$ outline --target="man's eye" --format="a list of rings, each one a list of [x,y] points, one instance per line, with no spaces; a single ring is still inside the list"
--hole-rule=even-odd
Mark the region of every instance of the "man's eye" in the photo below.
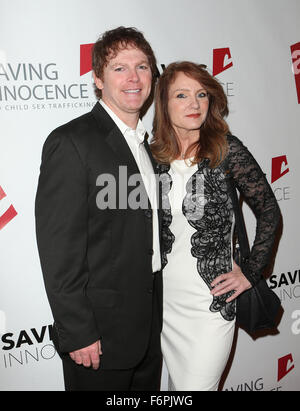
[[[146,65],[140,65],[139,68],[143,70],[147,70],[148,68],[148,66]]]
[[[118,72],[123,71],[124,68],[122,67],[117,67],[113,70]]]

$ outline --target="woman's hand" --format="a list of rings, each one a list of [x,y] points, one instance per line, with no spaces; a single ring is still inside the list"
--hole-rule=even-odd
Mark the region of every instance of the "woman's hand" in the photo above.
[[[251,288],[252,286],[251,284],[242,272],[239,266],[233,261],[233,269],[230,273],[222,274],[215,278],[211,285],[214,288],[210,291],[212,295],[217,296],[224,294],[230,291],[234,291],[234,294],[225,301],[230,302],[239,296],[244,291]]]

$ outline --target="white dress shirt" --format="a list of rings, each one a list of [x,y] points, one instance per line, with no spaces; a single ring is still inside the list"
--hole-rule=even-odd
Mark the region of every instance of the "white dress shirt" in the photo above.
[[[159,271],[161,268],[160,244],[159,237],[158,209],[156,184],[155,175],[151,161],[144,145],[144,139],[146,131],[143,124],[140,119],[135,130],[126,125],[100,98],[99,102],[117,125],[124,137],[133,155],[141,175],[152,209],[153,240],[153,245],[152,268],[153,272]]]

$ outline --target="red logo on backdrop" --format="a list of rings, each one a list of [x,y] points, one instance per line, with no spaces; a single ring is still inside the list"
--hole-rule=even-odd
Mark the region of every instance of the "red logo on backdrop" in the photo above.
[[[277,380],[278,382],[294,369],[293,359],[292,354],[288,354],[288,355],[278,359],[278,376]]]
[[[295,78],[297,95],[298,99],[298,103],[300,104],[300,42],[297,43],[291,46],[291,50],[293,66],[293,70]]]
[[[80,45],[80,76],[81,76],[87,73],[92,70],[92,50],[94,43],[90,43],[92,44],[88,44]]]
[[[232,58],[231,55],[230,48],[221,48],[213,50],[213,77],[219,74],[233,66]],[[95,43],[86,44],[80,45],[80,76],[84,75],[92,70],[92,50]]]
[[[17,213],[14,207],[11,205],[0,217],[0,230],[6,226],[17,214]],[[6,197],[6,194],[0,185],[0,201],[4,198]]]
[[[221,48],[219,49],[214,49],[213,52],[213,76],[215,76],[228,69],[233,66],[231,55],[230,48]]]
[[[289,172],[288,164],[286,155],[281,155],[283,156],[280,156],[272,158],[272,164],[271,183],[272,183],[276,181],[283,176]]]

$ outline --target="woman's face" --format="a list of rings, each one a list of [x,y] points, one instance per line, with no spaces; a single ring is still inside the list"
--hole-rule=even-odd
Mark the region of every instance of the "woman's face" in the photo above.
[[[197,130],[197,135],[199,136],[198,131],[205,120],[209,109],[209,101],[207,92],[203,86],[196,80],[188,76],[182,72],[179,72],[176,77],[174,82],[169,86],[168,101],[168,111],[171,123],[176,132],[179,137],[184,136],[190,133],[195,133]]]

